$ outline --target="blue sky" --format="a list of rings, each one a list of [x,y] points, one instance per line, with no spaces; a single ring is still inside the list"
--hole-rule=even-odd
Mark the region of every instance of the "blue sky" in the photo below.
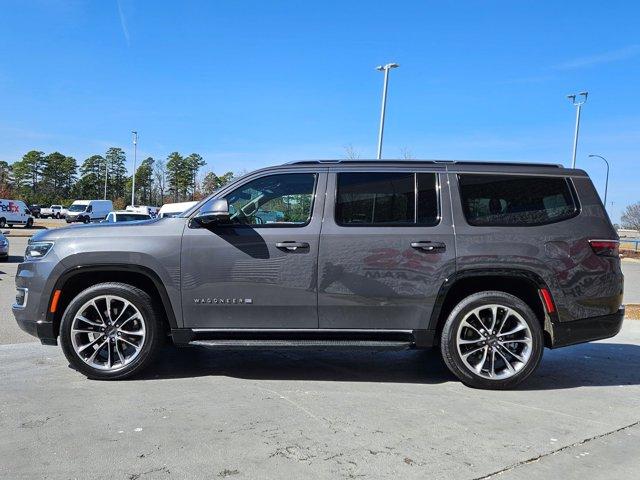
[[[240,171],[297,159],[345,157],[345,145],[350,145],[363,158],[374,158],[382,77],[373,67],[392,60],[402,65],[391,73],[384,157],[398,157],[407,150],[415,158],[536,161],[570,163],[575,112],[564,95],[586,89],[591,93],[583,111],[578,166],[587,170],[602,193],[605,166],[586,155],[593,152],[607,157],[612,165],[608,208],[615,221],[625,204],[640,201],[639,174],[640,116],[640,3],[629,1],[486,1],[344,2],[229,1],[3,0],[0,18],[0,158],[13,163],[28,150],[60,151],[81,161],[112,146],[124,147],[131,163],[130,130],[140,131],[139,155],[163,159],[172,151],[201,153],[213,172]]]

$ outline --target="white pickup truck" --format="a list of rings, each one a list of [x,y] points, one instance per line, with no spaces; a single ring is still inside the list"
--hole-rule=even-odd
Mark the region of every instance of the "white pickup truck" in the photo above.
[[[57,204],[51,206],[47,208],[41,208],[40,215],[41,218],[57,218],[57,219],[65,217],[67,212],[65,208],[61,205]]]

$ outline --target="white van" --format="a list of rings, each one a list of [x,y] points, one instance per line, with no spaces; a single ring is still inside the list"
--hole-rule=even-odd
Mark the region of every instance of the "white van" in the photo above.
[[[66,223],[79,222],[88,223],[105,219],[109,212],[113,211],[113,206],[111,200],[75,200],[67,210],[66,219]]]
[[[14,224],[19,224],[23,225],[27,228],[30,228],[33,224],[33,218],[26,204],[22,201],[18,200],[0,199],[0,228],[3,228],[7,225],[12,228]]]
[[[169,217],[173,217],[179,215],[192,207],[198,203],[197,201],[191,201],[187,202],[173,203],[164,204],[160,209],[158,213],[158,218]]]
[[[159,211],[159,208],[154,206],[140,205],[127,205],[125,210],[131,212],[147,214],[154,218],[156,217]]]

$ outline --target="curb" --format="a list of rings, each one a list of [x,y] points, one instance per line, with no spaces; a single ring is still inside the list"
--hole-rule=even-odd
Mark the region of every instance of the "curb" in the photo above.
[[[21,230],[9,229],[10,234],[6,236],[9,238],[20,238],[31,237],[38,232],[46,229],[29,230],[25,231]]]
[[[625,320],[640,320],[640,304],[636,303],[633,303],[629,304],[625,304]]]

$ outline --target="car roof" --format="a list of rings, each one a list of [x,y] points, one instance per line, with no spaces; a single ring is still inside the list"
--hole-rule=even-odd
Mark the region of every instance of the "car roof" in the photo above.
[[[110,213],[120,214],[137,215],[144,216],[148,216],[148,214],[142,212],[138,212],[127,210],[116,210],[118,211],[113,211]]]
[[[460,160],[429,160],[395,159],[376,160],[372,159],[337,159],[335,160],[305,160],[289,162],[279,166],[289,168],[317,166],[354,169],[365,168],[406,168],[429,167],[454,173],[458,172],[499,173],[524,174],[528,173],[552,175],[577,176],[587,176],[586,172],[578,169],[569,169],[560,164],[533,162],[480,161]]]

